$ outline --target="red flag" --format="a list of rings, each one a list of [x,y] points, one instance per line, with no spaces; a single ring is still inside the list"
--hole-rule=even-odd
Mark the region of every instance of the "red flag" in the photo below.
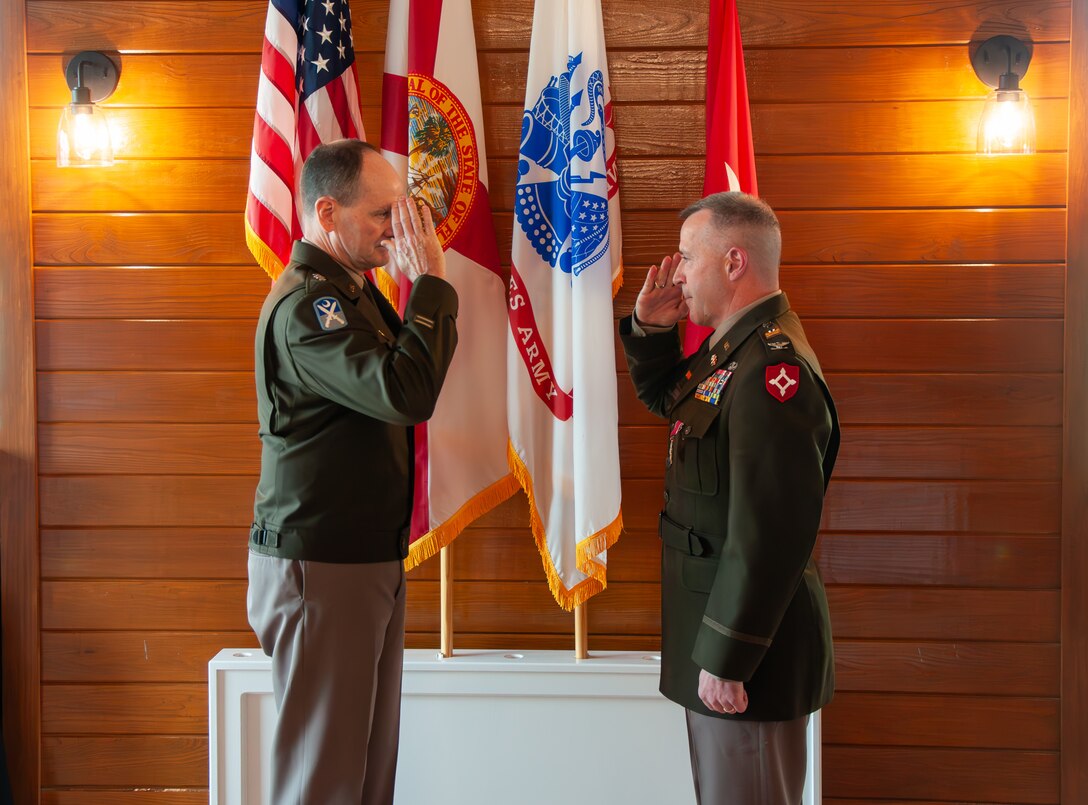
[[[749,105],[740,27],[735,0],[711,0],[708,42],[706,103],[706,159],[703,195],[724,191],[741,191],[758,196]],[[685,331],[685,354],[692,354],[713,329],[688,322]]]
[[[410,195],[426,202],[435,216],[437,234],[446,254],[447,280],[456,288],[459,300],[458,348],[448,372],[434,413],[428,422],[415,427],[415,479],[409,555],[404,566],[409,570],[446,546],[473,521],[515,493],[518,487],[507,462],[505,343],[507,325],[505,291],[488,190],[488,167],[483,134],[483,116],[470,0],[391,0],[383,82],[382,149],[388,161],[404,175]],[[378,282],[391,301],[406,299],[410,282],[391,266],[377,272]]]
[[[267,273],[275,279],[287,264],[293,241],[302,236],[295,196],[302,163],[317,145],[340,138],[364,138],[359,109],[349,5],[347,0],[308,2],[304,0],[269,0],[267,13],[251,155],[251,165],[245,222],[247,245]]]

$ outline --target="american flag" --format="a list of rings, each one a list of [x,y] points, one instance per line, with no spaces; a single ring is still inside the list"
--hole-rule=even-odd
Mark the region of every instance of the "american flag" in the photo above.
[[[293,241],[302,236],[295,196],[302,164],[316,145],[342,138],[364,138],[355,73],[355,56],[348,1],[339,0],[270,0],[267,13],[252,146],[250,178],[245,220],[247,244],[261,266],[275,279],[287,263]]]

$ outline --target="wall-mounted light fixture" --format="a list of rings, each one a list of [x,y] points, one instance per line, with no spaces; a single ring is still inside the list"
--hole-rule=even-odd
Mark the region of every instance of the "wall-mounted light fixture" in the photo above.
[[[1034,117],[1028,96],[1020,87],[1020,81],[1026,73],[1032,54],[1030,45],[1012,36],[1000,35],[988,39],[978,47],[971,59],[973,68],[982,82],[993,88],[986,100],[978,131],[978,152],[985,154],[1031,154],[1035,152],[1035,132]]]
[[[64,108],[58,128],[57,145],[57,165],[63,167],[91,167],[112,165],[114,161],[107,113],[97,103],[110,96],[117,87],[120,71],[119,64],[102,52],[84,51],[72,58],[65,67],[65,75],[68,86],[72,90],[71,103]]]

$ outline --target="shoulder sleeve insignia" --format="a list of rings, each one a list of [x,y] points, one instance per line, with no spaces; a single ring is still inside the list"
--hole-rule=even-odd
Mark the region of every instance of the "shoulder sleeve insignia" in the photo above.
[[[765,368],[765,388],[772,397],[778,401],[784,403],[793,397],[798,392],[800,376],[800,366],[782,363]]]
[[[346,317],[336,297],[326,296],[315,300],[313,304],[319,326],[325,331],[331,331],[341,329],[347,325]]]

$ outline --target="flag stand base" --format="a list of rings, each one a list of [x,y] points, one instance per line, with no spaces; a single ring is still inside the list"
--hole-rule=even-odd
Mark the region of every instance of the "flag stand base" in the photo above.
[[[443,660],[434,649],[406,650],[396,805],[475,805],[510,802],[526,805],[554,805],[558,798],[571,803],[616,803],[648,805],[695,803],[683,710],[658,693],[659,659],[654,652],[594,652],[592,659],[576,662],[569,651],[477,651],[460,649],[455,657]],[[276,717],[271,692],[270,660],[257,649],[224,649],[209,663],[210,801],[213,805],[262,805],[267,801],[269,742]],[[803,805],[820,803],[820,719],[817,713],[809,724],[809,770]]]

